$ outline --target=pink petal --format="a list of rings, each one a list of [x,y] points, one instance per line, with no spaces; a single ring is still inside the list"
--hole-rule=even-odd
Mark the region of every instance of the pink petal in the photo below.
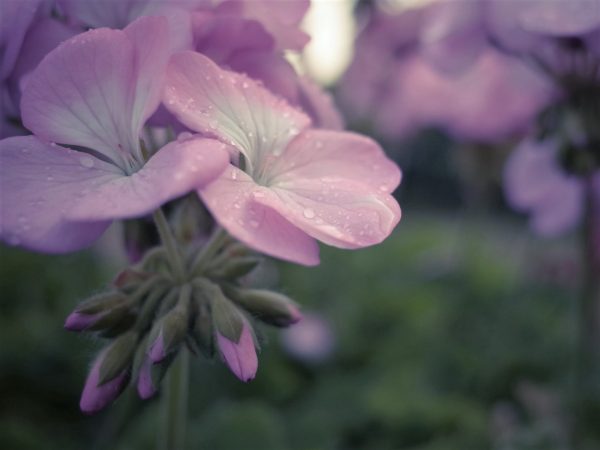
[[[344,127],[344,122],[340,113],[334,104],[331,95],[307,77],[299,77],[298,82],[299,94],[298,105],[312,118],[315,127],[336,130],[342,130]]]
[[[523,11],[520,17],[520,23],[525,30],[537,33],[561,36],[575,36],[584,34],[600,28],[600,2],[596,0],[543,0],[531,1],[531,0],[523,6]]]
[[[310,39],[308,35],[299,29],[299,25],[310,5],[310,0],[288,0],[284,2],[275,2],[271,0],[227,0],[218,7],[223,10],[227,10],[235,14],[241,14],[244,18],[255,20],[262,24],[270,34],[274,36],[277,42],[277,48],[281,50],[301,50]]]
[[[224,360],[233,373],[241,380],[245,382],[252,380],[255,377],[258,366],[258,361],[253,337],[248,323],[245,322],[238,342],[233,342],[217,332],[217,344]]]
[[[323,130],[308,130],[303,133],[290,144],[282,156],[274,161],[269,170],[270,180],[280,185],[299,179],[305,179],[323,182],[323,178],[331,179],[335,181],[349,180],[368,185],[374,189],[383,193],[391,193],[399,186],[401,178],[401,172],[397,165],[390,160],[378,144],[370,138],[353,133]]]
[[[83,220],[87,221],[137,217],[151,213],[162,204],[202,186],[218,177],[228,164],[229,156],[227,146],[216,140],[196,138],[172,142],[157,152],[144,166],[141,170],[129,176],[117,175],[100,179],[96,183],[88,185],[86,195],[66,213],[71,220]]]
[[[486,47],[486,39],[484,23],[484,3],[479,1],[453,1],[434,4],[426,13],[427,17],[420,37],[424,56],[433,66],[443,72],[454,74],[467,70]]]
[[[86,147],[100,152],[117,162],[121,161],[123,152],[134,152],[138,147],[139,132],[144,120],[158,105],[159,93],[162,88],[161,64],[165,61],[167,49],[167,29],[166,18],[141,18],[126,31],[102,29],[92,30],[74,37],[60,45],[45,58],[31,75],[25,87],[21,106],[24,124],[37,135],[49,141]]]
[[[582,182],[575,177],[567,175],[558,165],[556,158],[556,144],[552,141],[540,143],[525,140],[513,152],[506,165],[504,173],[504,190],[508,202],[516,209],[530,214],[532,227],[542,235],[557,235],[575,226],[581,219],[583,208],[583,189]]]
[[[261,188],[245,173],[233,166],[229,166],[217,180],[198,191],[200,195],[218,222],[234,236],[252,248],[275,257],[306,265],[315,265],[319,263],[319,250],[316,241],[285,219],[276,211],[257,202],[253,192],[261,192]]]
[[[164,97],[167,108],[185,125],[190,129],[218,137],[234,146],[247,157],[248,170],[252,171],[267,155],[276,155],[281,153],[293,138],[309,125],[310,121],[303,113],[291,107],[283,100],[276,97],[256,82],[240,74],[223,70],[205,56],[192,52],[181,52],[172,57],[167,72],[167,86]]]
[[[111,221],[100,221],[72,222],[65,219],[66,212],[95,181],[114,178],[118,175],[115,167],[91,156],[43,143],[34,137],[16,137],[0,141],[0,183],[1,189],[0,238],[8,243],[46,252],[68,252],[86,247],[99,237],[109,225]],[[91,169],[84,167],[91,163],[95,167]]]

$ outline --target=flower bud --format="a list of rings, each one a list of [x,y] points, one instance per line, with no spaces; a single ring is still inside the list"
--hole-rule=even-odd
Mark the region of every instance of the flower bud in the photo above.
[[[139,396],[143,399],[148,399],[155,395],[158,390],[159,385],[175,357],[178,353],[171,353],[170,355],[158,363],[153,363],[149,357],[145,358],[139,370],[136,387]]]
[[[210,275],[216,278],[228,279],[233,280],[248,274],[262,261],[260,258],[249,256],[239,256],[241,257],[230,258],[221,265],[208,271]]]
[[[184,285],[179,292],[179,298],[177,304],[158,321],[151,332],[149,340],[148,356],[153,363],[157,363],[163,360],[166,356],[177,348],[184,340],[189,328],[190,314],[191,285]]]
[[[113,367],[114,361],[107,362],[107,358],[114,358],[114,344],[101,352],[95,360],[90,371],[83,389],[80,401],[80,407],[83,412],[90,414],[98,412],[108,405],[118,397],[125,387],[129,379],[129,371],[127,365],[116,372],[116,374],[109,379],[103,382],[101,378],[107,378],[102,376],[103,368],[106,364]]]
[[[133,332],[128,332],[118,337],[108,348],[105,354],[99,369],[99,383],[103,384],[111,380],[124,370],[128,369],[131,365],[136,347],[138,335]]]
[[[213,321],[211,316],[210,305],[200,289],[194,288],[194,317],[191,332],[191,336],[195,345],[195,349],[199,350],[202,354],[208,358],[212,358],[214,355]]]
[[[223,359],[233,373],[241,380],[246,382],[252,380],[255,376],[258,365],[254,336],[251,324],[241,311],[224,295],[219,286],[208,282],[204,293],[210,298],[216,344]]]
[[[108,328],[117,325],[120,321],[124,320],[128,312],[127,302],[127,298],[122,292],[114,291],[96,295],[78,305],[75,310],[67,318],[64,325],[65,328],[72,331],[82,331],[90,329],[97,330]]]
[[[245,289],[233,287],[228,287],[225,294],[239,305],[262,321],[269,324],[280,327],[286,327],[298,322],[302,317],[298,307],[292,300],[285,295],[267,290],[259,289]]]

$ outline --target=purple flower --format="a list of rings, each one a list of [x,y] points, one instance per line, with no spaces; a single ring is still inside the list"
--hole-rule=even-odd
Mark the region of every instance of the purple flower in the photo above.
[[[378,13],[357,40],[356,58],[344,78],[340,91],[343,102],[363,119],[372,120],[378,132],[391,137],[402,137],[419,129],[434,126],[442,128],[460,139],[490,142],[510,138],[527,130],[540,109],[553,99],[552,87],[543,77],[520,61],[503,55],[478,41],[476,52],[468,49],[468,56],[458,57],[461,42],[471,44],[472,29],[461,30],[460,26],[467,27],[471,15],[461,15],[473,2],[442,3],[437,9],[411,11],[395,16]],[[434,55],[448,55],[442,44],[454,48],[447,61],[440,61]],[[452,23],[431,22],[435,19],[445,18],[451,12]],[[440,69],[455,64],[450,74]],[[410,29],[402,25],[410,18],[413,25]]]
[[[143,124],[159,105],[164,81],[164,70],[170,54],[169,29],[167,19],[160,17],[145,17],[134,22],[123,31],[103,29],[89,31],[66,41],[48,55],[27,79],[21,106],[24,123],[35,135],[0,140],[0,174],[3,202],[0,218],[0,237],[9,243],[47,252],[65,252],[80,249],[92,243],[114,219],[137,217],[150,213],[163,203],[199,187],[216,177],[228,162],[228,154],[223,144],[215,140],[189,139],[170,143],[147,160],[139,140]],[[54,144],[74,145],[78,150]]]
[[[195,131],[214,136],[235,147],[234,159],[243,158],[244,170],[231,164],[216,181],[197,191],[218,222],[237,238],[255,249],[273,256],[308,265],[315,265],[319,262],[317,240],[342,248],[355,249],[379,243],[389,235],[400,219],[400,209],[391,194],[400,182],[401,174],[397,166],[387,158],[380,147],[368,138],[345,132],[309,129],[310,121],[307,116],[247,77],[221,69],[203,55],[183,51],[173,57],[169,66],[165,105],[181,122]]]

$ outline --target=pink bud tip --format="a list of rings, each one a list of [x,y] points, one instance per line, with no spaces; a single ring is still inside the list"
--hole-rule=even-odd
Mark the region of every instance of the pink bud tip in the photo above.
[[[145,400],[150,398],[156,394],[157,390],[154,385],[152,379],[151,373],[152,365],[152,361],[148,358],[146,358],[141,367],[137,383],[137,390],[138,394],[141,398]]]
[[[92,315],[85,314],[75,311],[68,316],[64,324],[64,328],[71,331],[82,331],[94,325],[104,314],[90,314]]]
[[[249,324],[245,323],[238,342],[236,343],[217,332],[217,343],[223,359],[233,373],[242,381],[247,382],[254,379],[258,366],[258,361],[253,338]]]
[[[151,345],[148,352],[148,356],[152,363],[158,363],[163,360],[166,356],[166,354],[163,335],[161,331],[155,340]]]
[[[80,403],[80,408],[84,413],[93,414],[103,409],[118,397],[126,385],[128,380],[128,372],[124,371],[115,378],[99,386],[100,370],[105,353],[103,351],[95,360],[89,374],[82,392]]]
[[[289,305],[290,320],[290,324],[294,324],[299,322],[303,318],[302,314],[297,306],[293,305]]]

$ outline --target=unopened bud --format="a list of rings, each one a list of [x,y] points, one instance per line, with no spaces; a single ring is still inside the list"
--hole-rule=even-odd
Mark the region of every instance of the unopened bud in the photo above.
[[[233,280],[248,274],[263,260],[252,256],[241,256],[239,257],[232,258],[226,261],[221,265],[213,269],[209,270],[209,275],[218,278]]]
[[[109,349],[106,349],[98,355],[93,364],[85,383],[80,400],[80,407],[83,412],[90,414],[98,412],[108,405],[118,397],[127,384],[129,377],[129,371],[125,369],[119,373],[108,382],[101,383],[100,378],[100,370]]]
[[[195,288],[193,297],[194,303],[194,315],[191,333],[195,347],[204,355],[208,358],[212,358],[214,354],[213,322],[210,309],[210,305],[207,298],[206,299],[201,290]]]
[[[134,289],[146,280],[150,275],[144,272],[139,271],[131,268],[126,269],[121,271],[115,278],[112,283],[115,287],[121,290],[126,291],[130,291]]]
[[[99,383],[103,384],[111,380],[124,370],[128,369],[131,365],[137,342],[137,333],[129,332],[118,337],[108,348],[105,354],[99,370]]]
[[[158,363],[153,363],[149,357],[145,358],[140,368],[136,386],[138,394],[142,399],[148,399],[155,395],[161,382],[177,353],[173,353]]]
[[[191,285],[184,285],[179,292],[179,298],[177,304],[158,321],[151,332],[149,340],[148,356],[153,363],[157,363],[161,361],[170,353],[178,348],[185,338],[189,328],[190,314]]]
[[[299,309],[295,302],[283,294],[261,289],[245,289],[233,287],[227,287],[226,294],[234,301],[250,313],[262,321],[269,324],[280,327],[286,327],[298,322],[302,317]]]
[[[65,328],[72,331],[81,331],[88,330],[97,331],[111,328],[119,325],[123,325],[128,322],[130,313],[126,296],[120,292],[116,291],[99,294],[81,303],[67,318],[64,325]]]
[[[246,382],[252,380],[255,376],[258,365],[255,342],[252,327],[242,312],[224,295],[219,286],[208,281],[205,285],[205,294],[210,299],[216,343],[223,359],[233,373],[241,380]]]

